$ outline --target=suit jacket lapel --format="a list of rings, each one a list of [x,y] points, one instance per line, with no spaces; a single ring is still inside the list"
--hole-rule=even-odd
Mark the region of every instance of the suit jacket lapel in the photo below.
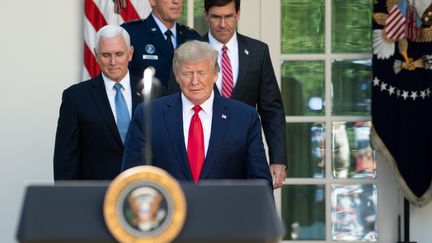
[[[247,80],[244,80],[244,76],[247,72],[247,68],[249,65],[249,57],[248,53],[250,52],[247,47],[247,43],[245,43],[244,39],[241,35],[237,33],[238,52],[239,62],[239,67],[237,80],[231,97],[235,99],[238,92],[238,90],[242,88],[242,86],[247,85]]]
[[[226,132],[228,126],[231,113],[228,106],[224,100],[219,94],[215,93],[214,97],[213,110],[212,122],[211,135],[208,149],[203,168],[200,177],[201,179],[205,179],[211,170],[212,167],[217,160],[221,147],[225,138]]]
[[[189,180],[193,180],[187,156],[186,147],[185,147],[183,130],[182,113],[182,104],[180,94],[174,97],[176,98],[169,104],[168,104],[164,111],[165,122],[168,133],[171,140],[171,145],[173,148],[178,161],[185,177]]]
[[[94,80],[94,81],[91,86],[92,86],[91,92],[93,99],[102,115],[106,123],[113,135],[121,146],[123,146],[115,121],[107,96],[103,80],[101,74],[99,74]]]
[[[136,78],[131,76],[130,79],[131,88],[132,104],[132,112],[131,117],[133,117],[134,113],[135,110],[138,104],[142,102],[141,94],[140,91],[137,90],[138,82],[139,84],[139,79]]]
[[[179,24],[177,22],[176,25],[176,38],[177,44],[176,42],[177,46],[176,44],[177,48],[178,46],[186,41],[185,35],[184,35],[182,30],[181,29]]]
[[[164,33],[162,33],[155,21],[152,15],[150,14],[148,18],[146,19],[147,29],[152,39],[151,43],[153,43],[158,51],[162,54],[166,56],[171,57],[173,56],[173,51],[169,49],[166,40],[164,36]]]
[[[208,31],[206,34],[201,37],[201,41],[208,42],[209,42],[209,40]]]

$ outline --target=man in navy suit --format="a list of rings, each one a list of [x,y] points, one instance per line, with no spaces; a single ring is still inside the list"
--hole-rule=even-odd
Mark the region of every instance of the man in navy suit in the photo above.
[[[259,114],[262,122],[264,132],[269,149],[270,167],[273,179],[275,189],[282,186],[286,176],[287,157],[285,131],[285,115],[281,95],[274,72],[269,53],[268,46],[262,42],[240,34],[236,32],[237,23],[240,17],[240,0],[204,0],[204,16],[209,26],[209,33],[204,36],[204,40],[210,43],[212,47],[219,51],[219,61],[221,69],[222,67],[222,49],[224,45],[227,49],[227,54],[231,65],[233,80],[233,91],[229,97],[243,102],[257,108]],[[223,73],[216,82],[217,89],[223,94]]]
[[[212,47],[219,51],[218,63],[222,70],[216,82],[216,91],[227,97],[243,102],[257,109],[259,113],[269,150],[270,163],[270,167],[275,189],[280,188],[283,184],[286,177],[287,157],[285,127],[285,114],[280,92],[274,72],[267,44],[240,34],[236,32],[237,24],[240,17],[240,0],[204,0],[204,16],[210,28],[209,33],[203,36],[202,40],[210,43]],[[224,91],[223,84],[223,75],[228,72],[223,70],[223,63],[229,62],[231,67],[232,85],[233,88],[229,95]],[[175,81],[170,81],[168,89],[168,93],[177,92],[179,88]],[[223,62],[223,53],[222,49],[225,45],[229,61]]]
[[[132,60],[129,65],[129,69],[132,75],[141,78],[146,67],[153,66],[156,71],[155,76],[161,81],[163,94],[166,89],[172,68],[173,49],[188,40],[196,39],[200,38],[199,34],[192,29],[176,22],[180,18],[182,9],[182,0],[149,0],[150,4],[152,8],[152,12],[146,19],[133,21],[121,25],[127,30],[131,37],[131,43],[135,49]],[[169,30],[171,34],[166,34]]]
[[[151,107],[152,135],[152,165],[162,168],[179,180],[192,181],[196,182],[208,179],[265,179],[272,190],[272,180],[262,140],[260,120],[255,109],[241,102],[225,98],[214,92],[213,88],[218,76],[217,52],[208,43],[194,40],[181,45],[175,52],[173,62],[174,73],[182,93],[177,93],[154,100]],[[122,170],[145,164],[145,137],[143,133],[145,117],[144,106],[140,105],[137,109],[131,124],[130,132],[126,142]],[[193,129],[195,109],[199,106],[197,111],[202,128],[201,150],[197,153],[195,140],[198,129]],[[197,159],[202,154],[201,160]]]
[[[109,25],[100,29],[97,33],[95,51],[97,61],[103,73],[92,79],[71,86],[63,92],[57,129],[54,154],[54,180],[110,180],[117,176],[120,172],[124,146],[123,141],[126,135],[130,118],[137,105],[141,100],[136,89],[139,80],[129,75],[128,64],[132,57],[133,48],[130,44],[129,34],[122,28],[114,25]],[[124,109],[118,109],[121,103]],[[114,87],[119,87],[117,91]],[[121,112],[124,116],[119,116]]]

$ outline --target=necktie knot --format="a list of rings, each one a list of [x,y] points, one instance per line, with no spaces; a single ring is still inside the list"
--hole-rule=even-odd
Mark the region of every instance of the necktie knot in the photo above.
[[[197,105],[195,105],[192,109],[194,110],[195,114],[196,114],[200,113],[198,112],[202,110],[201,106]]]
[[[117,84],[114,84],[114,88],[116,89],[116,92],[122,91],[120,90],[124,87],[119,83],[115,83]]]
[[[165,33],[165,34],[167,38],[166,40],[169,48],[172,50],[174,50],[174,48],[171,37],[174,34],[171,32],[172,31],[168,29]]]
[[[226,53],[228,49],[225,44],[224,46],[223,44],[222,50],[225,54]]]
[[[168,37],[166,38],[170,38],[172,35],[172,34],[171,30],[168,29],[165,33],[165,35]]]

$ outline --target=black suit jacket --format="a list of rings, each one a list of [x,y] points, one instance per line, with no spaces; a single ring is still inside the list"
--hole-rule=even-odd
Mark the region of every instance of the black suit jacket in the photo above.
[[[269,149],[270,163],[287,163],[286,138],[285,126],[286,126],[284,109],[279,88],[277,82],[270,57],[268,45],[262,42],[237,33],[239,56],[239,69],[237,81],[232,94],[232,98],[246,103],[254,107],[256,107],[261,118],[264,132]]]
[[[126,29],[130,36],[131,40],[131,45],[134,46],[134,51],[132,60],[129,64],[129,69],[132,75],[137,77],[142,78],[144,69],[152,65],[156,69],[155,77],[160,80],[164,88],[166,88],[169,80],[172,65],[173,51],[169,49],[166,41],[164,35],[159,28],[152,15],[150,14],[146,19],[133,21],[122,24],[121,26]],[[176,31],[177,47],[188,40],[199,39],[200,35],[192,29],[186,26],[176,23]]]
[[[286,165],[287,161],[285,122],[285,114],[280,92],[274,72],[270,57],[268,46],[262,42],[237,33],[239,64],[239,68],[238,77],[231,98],[241,101],[253,107],[256,107],[260,116],[265,136],[269,148],[270,164],[281,163]],[[170,82],[168,93],[173,93],[179,90],[177,82]],[[202,37],[203,41],[209,42],[208,33]],[[219,92],[217,88],[214,89]]]
[[[71,86],[63,92],[62,100],[57,128],[54,155],[54,180],[111,180],[120,173],[122,156],[124,147],[121,140],[109,102],[102,77],[100,73],[97,77]],[[138,79],[131,77],[132,111],[134,111],[141,99],[136,90]]]

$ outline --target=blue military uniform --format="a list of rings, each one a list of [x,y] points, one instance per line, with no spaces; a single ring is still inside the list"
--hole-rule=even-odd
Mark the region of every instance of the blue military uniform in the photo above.
[[[156,70],[155,76],[160,80],[165,90],[167,88],[172,70],[173,51],[169,48],[164,36],[155,21],[151,13],[146,19],[133,21],[122,24],[122,27],[126,29],[131,38],[131,45],[134,46],[134,52],[132,60],[129,64],[129,68],[131,75],[142,78],[144,69],[152,65]],[[199,39],[200,35],[192,29],[186,26],[176,23],[176,34],[177,46],[189,40]]]

